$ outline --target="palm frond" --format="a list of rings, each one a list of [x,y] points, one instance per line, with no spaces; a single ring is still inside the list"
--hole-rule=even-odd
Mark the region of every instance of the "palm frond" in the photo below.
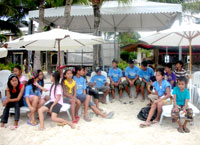
[[[8,30],[15,34],[16,35],[21,36],[22,34],[19,28],[14,24],[8,21],[0,20],[0,30]]]

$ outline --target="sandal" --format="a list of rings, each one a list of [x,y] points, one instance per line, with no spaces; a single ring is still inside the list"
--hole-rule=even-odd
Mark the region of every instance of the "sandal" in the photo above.
[[[141,123],[140,126],[142,128],[148,127],[152,124],[148,123],[144,122],[146,123]]]
[[[184,132],[183,128],[179,128],[181,127],[177,128],[178,132],[183,133],[184,133]]]
[[[62,126],[62,127],[68,124],[61,122],[63,123],[57,123],[57,126]]]
[[[78,120],[76,119],[73,121],[71,122],[77,124],[78,122]]]
[[[84,117],[84,120],[87,122],[91,122],[91,119],[87,117]]]
[[[38,124],[36,121],[33,123],[31,122],[33,121],[28,120],[27,123],[28,125],[35,126]]]
[[[135,103],[133,101],[129,101],[129,105],[130,103],[131,105]]]
[[[11,130],[15,130],[19,127],[14,125],[10,127]]]
[[[159,122],[157,120],[153,120],[151,124],[155,124]]]
[[[183,128],[183,130],[185,133],[189,133],[190,131],[187,127],[185,128]]]
[[[79,116],[75,116],[75,119],[79,121],[80,119],[80,117]]]

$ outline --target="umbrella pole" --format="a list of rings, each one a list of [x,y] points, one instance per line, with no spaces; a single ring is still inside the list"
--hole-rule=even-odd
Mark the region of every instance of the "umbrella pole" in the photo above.
[[[60,39],[58,39],[58,52],[59,64],[58,62],[59,66],[58,69],[60,72],[60,61],[61,63],[60,54]]]
[[[189,49],[190,63],[189,65],[190,75],[192,71],[192,54],[191,41],[193,40],[189,39]]]

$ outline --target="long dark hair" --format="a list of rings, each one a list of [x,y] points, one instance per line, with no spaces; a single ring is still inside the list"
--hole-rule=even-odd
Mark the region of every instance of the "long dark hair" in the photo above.
[[[55,85],[54,90],[54,97],[56,94],[56,89],[59,84],[60,78],[60,72],[56,71],[53,73],[52,74],[53,79],[54,77],[54,82],[51,86],[50,91],[50,95],[51,97],[51,92],[54,85]]]
[[[68,79],[65,77],[65,76],[68,71],[71,71],[73,73],[71,69],[69,69],[65,70],[65,72],[63,74],[63,78],[61,82],[61,83],[63,86],[64,80]]]
[[[163,76],[165,76],[164,71],[164,69],[163,68],[159,68],[155,71],[157,72],[161,72],[159,73]]]
[[[33,72],[32,73],[31,79],[28,80],[28,85],[32,85],[33,92],[34,94],[37,88],[34,84],[33,84],[35,79],[37,79],[39,75],[37,74],[39,73]]]
[[[41,82],[41,85],[43,88],[44,84],[44,78],[41,80],[38,81]],[[42,72],[43,74],[42,70],[37,70],[37,73],[39,77],[39,73]]]
[[[18,95],[20,91],[19,86],[20,86],[20,82],[18,78],[15,74],[11,74],[8,78],[8,80],[7,85],[10,91],[11,97],[13,94],[13,87],[10,82],[15,76],[16,80],[17,78],[18,84],[16,88],[17,91],[16,92]]]
[[[77,73],[77,72],[82,70],[83,68],[84,70],[83,66],[76,66],[74,72],[74,77]]]

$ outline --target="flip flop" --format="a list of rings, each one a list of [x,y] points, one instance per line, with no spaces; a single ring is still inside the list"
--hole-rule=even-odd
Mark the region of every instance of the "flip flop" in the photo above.
[[[29,119],[27,122],[28,125],[35,126],[39,124],[35,121],[33,124]]]
[[[80,117],[79,116],[75,116],[75,119],[79,121],[80,119]]]
[[[130,103],[131,105],[135,103],[133,101],[129,101],[129,105]]]
[[[155,124],[159,122],[155,120],[154,119],[151,123],[151,124]]]
[[[150,126],[152,124],[148,123],[141,123],[140,126],[141,128],[145,128]]]
[[[87,122],[91,122],[91,119],[87,117],[84,117],[84,120]]]
[[[184,133],[184,132],[183,128],[177,128],[178,132],[183,133]]]
[[[185,133],[189,133],[190,131],[187,127],[185,128],[183,128],[183,130]]]
[[[77,124],[78,122],[78,120],[76,119],[73,121],[71,122]]]
[[[64,123],[57,123],[57,126],[62,126],[62,127],[68,124]]]
[[[11,130],[15,130],[19,127],[14,125],[10,127]]]
[[[114,116],[114,112],[110,112],[106,115],[106,119],[110,119]]]

